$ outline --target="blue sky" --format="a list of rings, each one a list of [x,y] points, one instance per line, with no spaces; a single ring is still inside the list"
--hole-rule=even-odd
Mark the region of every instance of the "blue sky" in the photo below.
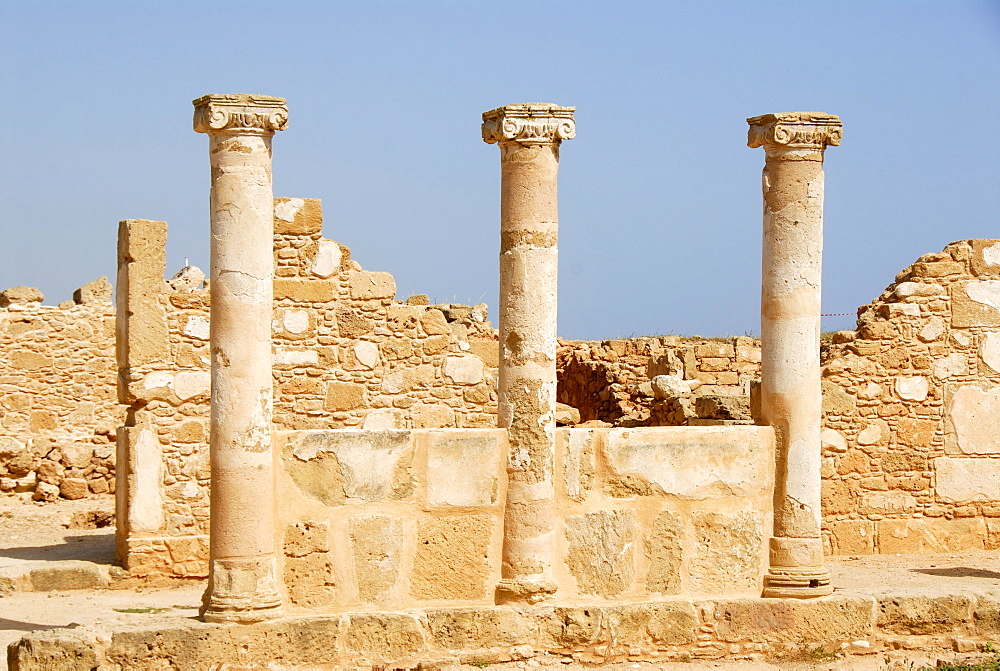
[[[563,144],[560,180],[560,336],[593,339],[648,334],[740,335],[758,331],[762,150],[746,148],[746,117],[769,112],[813,110],[841,115],[845,128],[843,145],[828,149],[823,312],[851,312],[878,295],[902,267],[956,239],[1000,236],[1000,1],[986,2],[458,2],[58,2],[7,0],[0,4],[0,74],[3,147],[0,157],[0,286],[39,286],[52,304],[67,299],[74,288],[103,274],[114,277],[116,222],[127,217],[168,221],[168,274],[187,259],[207,269],[209,176],[206,137],[191,131],[192,99],[207,93],[251,92],[288,98],[291,125],[274,139],[275,195],[323,198],[326,236],[346,244],[364,268],[394,273],[400,297],[425,292],[436,302],[489,303],[495,316],[499,235],[499,151],[480,140],[480,113],[503,104],[538,101],[577,106],[578,138]],[[852,317],[825,318],[824,329],[850,328]]]

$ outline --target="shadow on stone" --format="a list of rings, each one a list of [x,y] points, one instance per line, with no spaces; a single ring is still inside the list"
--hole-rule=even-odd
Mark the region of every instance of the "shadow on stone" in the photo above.
[[[64,538],[65,543],[43,546],[31,546],[0,549],[0,557],[5,557],[13,559],[49,561],[76,560],[82,560],[100,564],[113,565],[115,560],[115,540],[113,531],[108,533],[87,535],[69,535]]]
[[[934,576],[951,577],[965,577],[995,579],[1000,579],[1000,572],[967,567],[951,567],[949,568],[940,568],[910,569],[910,571]]]

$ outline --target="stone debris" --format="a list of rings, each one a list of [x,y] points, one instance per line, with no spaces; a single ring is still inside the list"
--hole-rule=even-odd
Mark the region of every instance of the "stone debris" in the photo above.
[[[100,278],[84,285],[74,291],[73,296],[73,300],[75,304],[80,305],[95,303],[110,303],[113,293],[113,288],[110,282],[106,276],[101,276]]]
[[[35,288],[23,286],[16,286],[0,292],[0,308],[10,307],[12,305],[29,305],[35,303],[41,303],[44,299],[44,294],[39,290]]]

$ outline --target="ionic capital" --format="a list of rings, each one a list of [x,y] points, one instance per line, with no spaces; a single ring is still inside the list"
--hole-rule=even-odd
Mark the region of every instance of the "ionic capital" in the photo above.
[[[261,135],[271,135],[274,131],[283,130],[287,127],[288,115],[286,100],[282,98],[248,94],[209,94],[192,101],[195,108],[193,125],[196,132],[205,133],[223,133]]]
[[[823,151],[827,145],[839,145],[842,137],[842,124],[838,116],[817,112],[792,112],[790,113],[769,114],[748,118],[748,146],[752,148],[763,146],[767,149],[802,149]]]
[[[503,106],[483,113],[482,135],[485,142],[502,144],[514,142],[523,145],[555,144],[575,137],[575,121],[573,117],[576,107],[563,107],[546,103],[528,103]]]

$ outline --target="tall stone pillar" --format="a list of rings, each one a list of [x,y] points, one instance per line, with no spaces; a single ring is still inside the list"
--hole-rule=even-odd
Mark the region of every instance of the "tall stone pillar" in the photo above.
[[[211,481],[209,582],[201,612],[206,621],[254,622],[279,617],[282,612],[274,534],[275,499],[271,441],[272,399],[271,337],[273,278],[273,202],[271,168],[271,138],[287,126],[287,108],[284,99],[264,96],[212,94],[194,100],[194,131],[208,133],[211,168],[211,261],[210,281],[211,407],[210,432]]]
[[[839,145],[843,128],[838,117],[813,111],[766,115],[749,118],[749,147],[765,147],[762,279],[761,333],[762,343],[761,412],[765,423],[775,428],[777,455],[774,501],[774,531],[769,546],[769,568],[762,596],[807,598],[831,594],[830,576],[824,565],[821,535],[821,434],[822,404],[819,352],[821,296],[822,227],[824,187],[823,158],[826,145]]]
[[[509,430],[508,490],[506,503],[501,583],[497,587],[498,602],[533,603],[548,598],[557,590],[552,575],[555,533],[553,469],[555,449],[557,273],[557,180],[560,141],[575,137],[574,108],[539,103],[503,106],[483,114],[483,140],[500,145],[502,174],[501,189],[500,305],[499,310],[500,348],[498,425]]]

